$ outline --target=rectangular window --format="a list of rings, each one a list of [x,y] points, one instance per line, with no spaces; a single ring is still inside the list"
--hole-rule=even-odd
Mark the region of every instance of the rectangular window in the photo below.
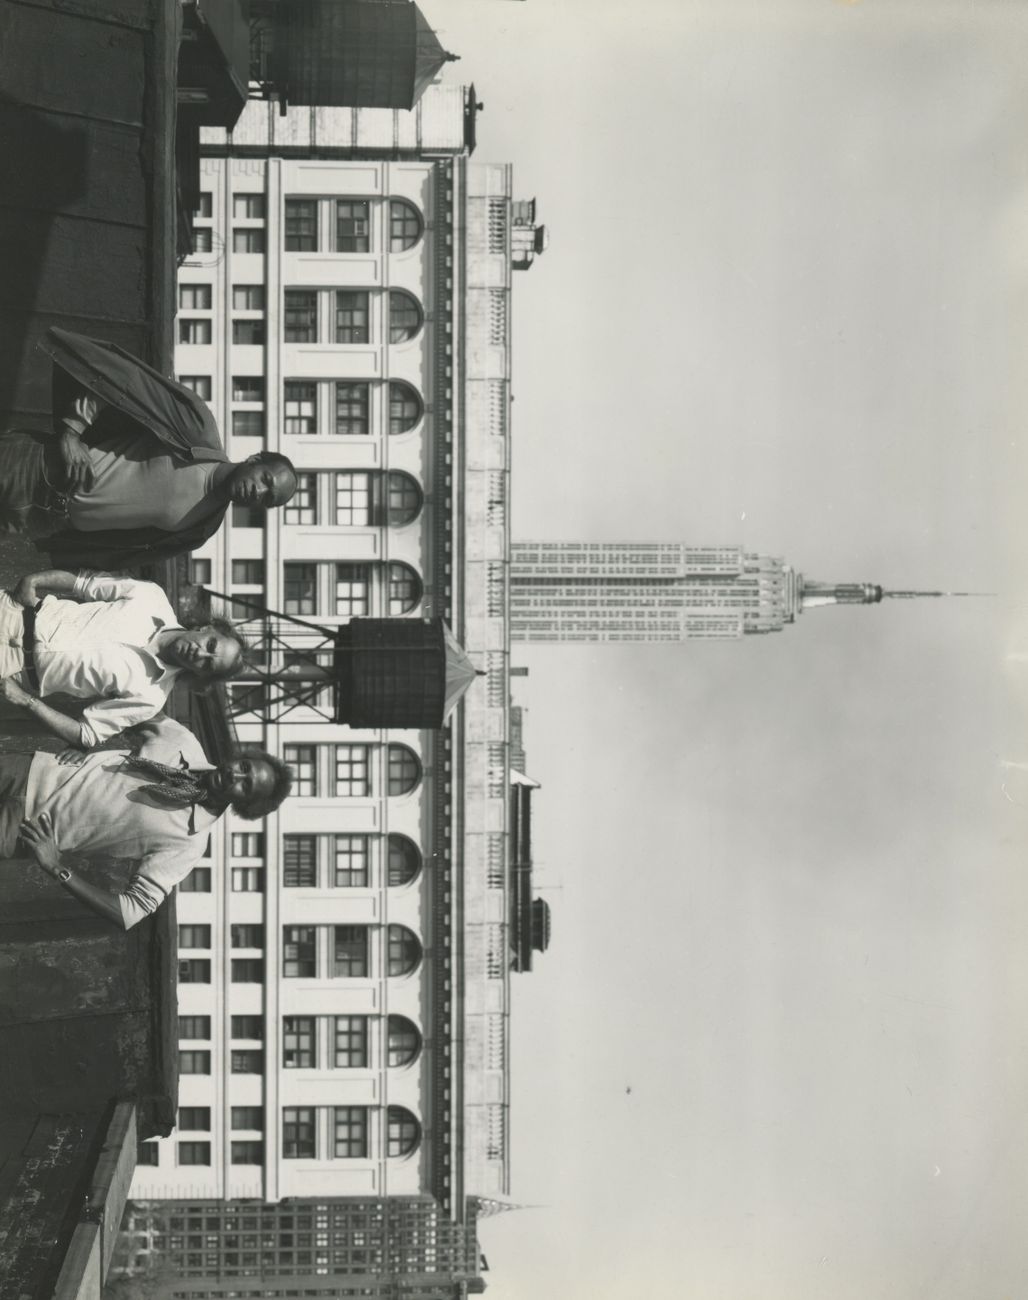
[[[211,925],[178,925],[178,945],[180,949],[209,949],[211,945]]]
[[[338,977],[359,977],[368,975],[369,932],[366,926],[334,926],[333,962],[332,975]]]
[[[368,614],[370,606],[370,566],[361,564],[344,563],[335,565],[335,614],[346,617],[364,616]]]
[[[265,232],[263,228],[236,228],[233,232],[233,252],[238,253],[263,254],[265,250]]]
[[[263,587],[265,578],[265,565],[263,560],[258,559],[232,560],[232,583],[241,586],[256,586]],[[262,839],[259,833],[257,839]],[[233,836],[233,843],[237,837]],[[237,851],[233,847],[233,852]]]
[[[231,1142],[231,1164],[236,1165],[263,1165],[264,1142],[260,1140],[236,1140]]]
[[[212,395],[212,380],[210,375],[184,375],[179,377],[179,382],[203,400],[210,402]]]
[[[336,887],[348,887],[367,886],[369,882],[369,839],[368,835],[352,834],[335,835],[335,868],[334,883]]]
[[[193,559],[190,563],[190,581],[195,585],[210,585],[212,572],[211,560],[207,559]]]
[[[233,1039],[258,1040],[263,1040],[264,1035],[263,1018],[259,1015],[233,1015],[231,1019],[231,1032]]]
[[[336,518],[336,525],[355,526],[366,526],[372,522],[371,475],[363,472],[337,472],[335,476]]]
[[[368,1064],[368,1018],[364,1016],[336,1016],[335,1021],[335,1067],[340,1068],[352,1068],[363,1067]]]
[[[209,1166],[211,1162],[211,1145],[209,1141],[180,1141],[177,1145],[177,1162],[179,1166]]]
[[[235,311],[263,311],[265,303],[265,293],[263,285],[238,285],[233,287],[232,305]]]
[[[334,1107],[334,1153],[337,1158],[356,1158],[365,1157],[368,1152],[368,1112],[366,1107]]]
[[[265,216],[265,199],[263,194],[247,193],[245,194],[236,194],[233,199],[233,216],[238,219],[264,220]]]
[[[266,521],[266,516],[264,508],[259,506],[242,505],[234,504],[231,513],[231,519],[233,527],[246,528],[263,528]]]
[[[263,403],[265,399],[265,385],[263,377],[257,376],[234,376],[232,380],[232,400],[239,402]]]
[[[298,796],[315,797],[318,793],[317,750],[316,745],[284,745],[283,750],[283,760],[294,770],[294,781],[293,794]]]
[[[181,318],[179,322],[179,344],[210,344],[212,339],[212,323],[210,319],[194,318]]]
[[[285,251],[318,251],[318,201],[314,199],[286,198],[285,203]]]
[[[211,1071],[211,1054],[210,1050],[179,1049],[179,1074],[198,1074],[209,1075]]]
[[[340,290],[336,292],[335,323],[335,342],[342,344],[362,344],[369,342],[369,295],[366,291]]]
[[[313,435],[317,433],[317,385],[311,382],[290,380],[284,383],[284,432],[289,435]]]
[[[207,867],[196,867],[178,886],[179,892],[196,892],[211,893],[211,869]]]
[[[263,1049],[233,1049],[231,1053],[231,1072],[244,1074],[263,1073]]]
[[[264,319],[238,319],[233,321],[233,344],[245,346],[264,345],[266,332]]]
[[[179,285],[179,310],[210,310],[212,306],[212,285],[188,283]]]
[[[231,965],[231,976],[232,982],[247,983],[259,983],[263,981],[264,975],[264,963],[263,958],[233,958]]]
[[[285,926],[283,930],[283,976],[289,978],[313,978],[316,974],[316,929],[312,926]]]
[[[207,1015],[178,1015],[178,1036],[180,1040],[209,1040],[211,1035],[211,1017]]]
[[[285,888],[312,888],[317,886],[317,836],[305,834],[290,834],[283,837],[283,883]]]
[[[260,1106],[231,1107],[231,1128],[236,1131],[264,1131],[263,1110]]]
[[[369,413],[370,387],[369,383],[349,381],[337,381],[335,385],[335,436],[366,436],[370,431],[370,418]]]
[[[198,207],[195,210],[193,216],[202,219],[208,219],[212,218],[213,202],[212,191],[200,191]]]
[[[317,475],[313,473],[296,474],[297,487],[292,499],[284,508],[284,521],[288,524],[310,526],[317,524]]]
[[[264,835],[260,832],[245,832],[243,833],[233,833],[231,837],[231,854],[235,857],[263,857],[264,851]]]
[[[315,1111],[313,1107],[302,1107],[296,1108],[284,1107],[283,1111],[282,1124],[282,1153],[284,1158],[316,1158],[316,1144]]]
[[[179,959],[179,970],[178,977],[180,983],[210,983],[211,964],[209,959],[191,958]]]
[[[365,797],[371,794],[370,773],[370,751],[367,745],[341,744],[335,746],[335,792],[336,796]]]
[[[209,253],[212,251],[213,239],[213,233],[211,227],[199,227],[192,230],[192,243],[193,251],[199,253]]]
[[[234,437],[254,437],[263,439],[265,432],[265,413],[260,410],[233,410],[232,415],[232,432]]]
[[[316,564],[306,563],[286,562],[283,566],[284,613],[289,614],[312,614],[316,613],[317,568]]]
[[[231,944],[232,948],[251,949],[263,949],[263,925],[250,923],[252,924],[232,924],[231,929]]]
[[[370,230],[369,213],[369,205],[367,201],[339,200],[336,204],[336,252],[368,252],[370,245],[369,234]]]
[[[185,1131],[196,1132],[211,1131],[211,1111],[209,1107],[180,1107],[178,1111],[177,1128]]]
[[[283,1064],[285,1068],[315,1068],[317,1064],[316,1057],[316,1021],[314,1017],[305,1016],[301,1017],[286,1017],[283,1021]]]
[[[154,1139],[139,1143],[137,1150],[137,1165],[147,1167],[159,1167],[159,1144]]]
[[[300,290],[284,290],[284,342],[313,343],[317,342],[317,295],[316,291]]]

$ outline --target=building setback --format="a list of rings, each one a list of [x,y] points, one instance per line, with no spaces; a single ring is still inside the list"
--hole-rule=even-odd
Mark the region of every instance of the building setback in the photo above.
[[[441,1213],[460,1224],[468,1195],[503,1196],[509,1189],[509,985],[511,966],[508,529],[511,279],[545,244],[531,204],[513,202],[510,166],[471,163],[475,100],[465,89],[432,87],[412,115],[379,110],[278,109],[253,101],[232,133],[204,131],[197,250],[179,270],[176,373],[211,404],[234,461],[264,449],[286,453],[299,469],[299,490],[289,506],[266,515],[235,507],[229,525],[191,558],[192,580],[229,597],[237,619],[252,613],[245,600],[331,628],[357,615],[443,616],[483,673],[442,732],[355,730],[325,722],[310,705],[269,721],[252,686],[232,687],[238,737],[280,754],[297,772],[293,796],[261,825],[225,818],[179,898],[180,1107],[175,1135],[143,1148],[132,1197],[195,1204],[247,1198],[264,1202],[433,1197]],[[304,630],[276,622],[294,649],[305,646]],[[284,667],[290,651],[278,648],[265,666]]]

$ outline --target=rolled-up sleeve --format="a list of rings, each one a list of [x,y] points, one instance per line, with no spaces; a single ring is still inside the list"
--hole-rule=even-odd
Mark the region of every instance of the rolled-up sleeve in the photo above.
[[[200,859],[206,838],[197,836],[201,843],[176,849],[165,849],[144,858],[123,892],[116,894],[121,910],[126,931],[157,910],[174,887],[187,877]]]
[[[166,602],[163,591],[155,584],[131,578],[117,578],[105,573],[88,573],[84,572],[77,575],[71,594],[83,601],[113,601],[136,596],[159,595]]]
[[[163,691],[156,689],[150,692],[99,700],[89,705],[81,714],[79,740],[80,746],[85,749],[95,748],[127,728],[149,720],[165,706],[166,698]]]

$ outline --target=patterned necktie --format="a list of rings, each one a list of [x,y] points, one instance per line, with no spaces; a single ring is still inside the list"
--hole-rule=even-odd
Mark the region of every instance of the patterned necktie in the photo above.
[[[125,761],[129,770],[152,780],[142,788],[170,807],[183,808],[197,803],[204,804],[210,801],[211,797],[203,772],[194,772],[187,768],[177,768],[136,756],[128,756]]]

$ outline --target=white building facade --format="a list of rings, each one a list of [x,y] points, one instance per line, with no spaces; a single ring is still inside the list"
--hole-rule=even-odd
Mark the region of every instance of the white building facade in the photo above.
[[[509,1021],[509,541],[510,290],[515,261],[526,266],[542,241],[525,235],[535,206],[513,204],[509,166],[471,163],[465,149],[469,97],[438,86],[426,94],[419,115],[296,108],[279,120],[276,107],[252,102],[232,136],[205,131],[198,251],[180,268],[177,374],[212,405],[233,461],[263,449],[287,454],[298,470],[299,490],[288,507],[257,516],[242,510],[191,559],[194,582],[330,628],[357,615],[445,618],[477,667],[485,670],[441,732],[350,730],[302,706],[271,722],[245,711],[236,719],[239,738],[283,756],[298,774],[292,797],[263,824],[224,818],[213,834],[208,857],[179,894],[180,1111],[176,1133],[148,1146],[131,1189],[135,1199],[297,1198],[434,1194],[445,1208],[508,1191]]]

